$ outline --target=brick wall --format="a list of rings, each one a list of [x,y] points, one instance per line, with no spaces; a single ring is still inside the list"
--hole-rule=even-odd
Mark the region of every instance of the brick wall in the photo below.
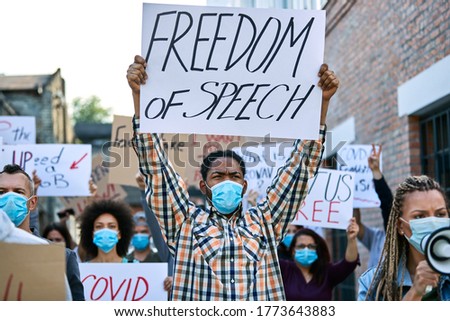
[[[355,116],[356,144],[383,143],[383,171],[392,191],[408,175],[421,173],[418,117],[398,117],[397,90],[399,86],[429,67],[450,54],[450,1],[346,1],[329,1],[326,7],[327,13],[327,29],[325,60],[340,78],[341,84],[338,94],[334,97],[329,110],[328,125],[331,129],[350,116]],[[362,210],[362,220],[366,225],[382,228],[380,209]],[[368,252],[360,245],[361,265],[356,272],[357,277],[365,270]]]
[[[383,163],[385,175],[393,188],[407,175],[420,172],[418,129],[418,119],[397,116],[397,87],[443,58],[450,54],[450,5],[448,1],[402,1],[356,1],[347,13],[328,34],[326,40],[325,60],[338,75],[341,81],[341,87],[330,108],[328,125],[332,128],[353,114],[356,122],[356,142],[366,144],[374,142],[383,144]],[[339,9],[338,5],[331,6],[328,16]]]

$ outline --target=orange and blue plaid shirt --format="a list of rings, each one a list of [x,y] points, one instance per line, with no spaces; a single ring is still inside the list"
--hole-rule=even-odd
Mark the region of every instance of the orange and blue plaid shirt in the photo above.
[[[246,212],[238,211],[229,219],[216,211],[213,207],[207,211],[197,208],[189,199],[185,183],[175,171],[167,157],[157,134],[139,134],[139,119],[133,119],[134,135],[133,144],[139,158],[140,171],[146,176],[146,195],[148,204],[155,214],[161,227],[162,233],[175,259],[173,277],[172,300],[253,300],[264,301],[285,299],[283,284],[277,254],[277,247],[307,194],[307,180],[315,175],[320,164],[326,127],[321,125],[319,141],[295,141],[292,155],[280,169],[267,191],[266,199]]]

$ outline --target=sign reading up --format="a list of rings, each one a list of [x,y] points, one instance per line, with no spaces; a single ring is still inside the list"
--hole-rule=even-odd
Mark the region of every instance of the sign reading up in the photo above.
[[[323,60],[325,32],[325,11],[307,10],[266,9],[161,5],[143,3],[142,55],[148,63],[147,70],[149,78],[141,90],[141,132],[214,134],[263,137],[270,132],[272,137],[317,139],[318,135],[321,100],[321,90],[317,87],[319,70]]]
[[[41,184],[38,189],[38,196],[89,196],[89,180],[91,173],[91,145],[85,144],[32,144],[28,145],[3,145],[0,151],[0,168],[7,164],[17,164],[30,175],[34,169],[41,180]]]

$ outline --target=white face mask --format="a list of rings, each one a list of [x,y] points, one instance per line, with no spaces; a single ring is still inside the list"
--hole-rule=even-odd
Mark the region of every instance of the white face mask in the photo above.
[[[412,246],[418,251],[422,254],[424,254],[424,249],[425,245],[424,239],[433,232],[441,228],[448,227],[450,226],[450,218],[437,217],[434,216],[430,217],[410,220],[409,222],[400,217],[400,219],[404,222],[410,225],[411,230],[412,234],[409,238],[405,235],[405,237]]]

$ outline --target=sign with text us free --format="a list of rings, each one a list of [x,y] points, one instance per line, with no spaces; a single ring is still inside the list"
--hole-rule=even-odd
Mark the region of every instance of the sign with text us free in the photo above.
[[[350,172],[339,171],[319,168],[317,175],[309,180],[308,184],[309,188],[308,194],[302,204],[292,224],[301,225],[318,226],[326,228],[343,229],[347,229],[350,220],[353,214],[354,173]]]

